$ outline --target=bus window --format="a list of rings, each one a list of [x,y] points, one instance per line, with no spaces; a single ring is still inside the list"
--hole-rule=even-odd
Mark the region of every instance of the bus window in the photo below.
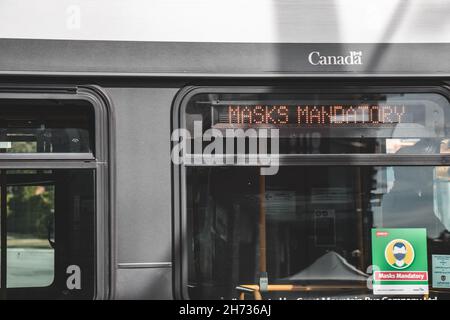
[[[262,270],[267,270],[269,285],[298,285],[299,291],[273,292],[264,293],[265,298],[277,299],[318,298],[323,296],[342,297],[373,295],[367,284],[369,267],[372,263],[371,250],[371,228],[426,228],[428,239],[428,260],[431,264],[433,254],[450,253],[450,208],[445,200],[450,190],[448,167],[409,167],[349,166],[343,167],[282,167],[277,175],[265,177],[265,234],[261,234],[260,223],[260,178],[257,168],[237,168],[221,167],[211,168],[189,167],[187,174],[188,181],[192,181],[187,191],[187,215],[188,232],[191,236],[188,248],[189,268],[188,279],[189,297],[196,299],[230,299],[240,297],[236,287],[257,285]],[[431,292],[441,298],[450,296],[450,289],[436,289]],[[261,247],[260,237],[265,236],[265,248]]]
[[[13,99],[0,99],[0,152],[9,153],[93,153],[94,147],[94,138],[93,127],[94,111],[91,104],[80,100],[35,100]]]
[[[9,299],[37,298],[41,299],[72,298],[92,298],[94,294],[95,280],[95,196],[94,170],[88,169],[72,169],[34,170],[0,170],[0,189],[5,190],[0,208],[6,208],[6,214],[2,214],[2,224],[7,226],[6,233],[2,235],[2,252],[7,252],[2,257],[2,282],[3,294]]]
[[[426,230],[429,289],[430,297],[450,299],[450,288],[433,287],[432,256],[450,253],[450,178],[449,173],[450,103],[442,93],[386,92],[353,93],[320,91],[316,93],[282,90],[241,88],[240,93],[229,92],[230,88],[216,88],[212,90],[201,88],[182,103],[178,126],[194,134],[186,135],[184,154],[186,161],[179,166],[182,184],[180,193],[182,232],[187,244],[182,243],[181,277],[182,297],[197,299],[241,299],[247,296],[257,299],[285,299],[356,298],[373,297],[375,291],[371,288],[372,256],[372,228],[418,228]],[[240,162],[244,157],[272,153],[271,145],[261,146],[258,133],[260,129],[277,129],[279,166],[273,175],[262,175],[261,163]],[[231,162],[213,162],[225,154]],[[235,142],[241,138],[243,149]],[[214,149],[210,144],[214,135]]]
[[[108,187],[107,143],[108,135],[107,110],[96,90],[86,87],[69,90],[60,88],[32,90],[18,88],[11,92],[4,90],[0,95],[0,299],[85,299],[102,298],[106,296],[106,286],[97,284],[103,282],[107,275],[103,270],[108,263],[108,241],[105,233],[97,234],[97,228],[102,228],[107,213],[103,193]],[[100,198],[96,195],[100,189]]]

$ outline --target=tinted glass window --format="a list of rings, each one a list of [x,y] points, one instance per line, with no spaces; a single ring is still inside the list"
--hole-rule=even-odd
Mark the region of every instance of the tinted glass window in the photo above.
[[[186,247],[188,260],[187,269],[187,291],[191,299],[206,299],[239,298],[241,291],[237,287],[252,288],[257,285],[261,274],[267,272],[269,284],[282,286],[280,290],[261,293],[264,299],[286,299],[333,297],[359,297],[372,296],[372,291],[367,285],[369,275],[368,268],[372,263],[371,228],[426,228],[430,284],[430,296],[450,299],[450,289],[433,288],[432,255],[449,254],[450,250],[450,180],[449,167],[357,166],[316,166],[311,167],[291,166],[281,167],[277,175],[261,177],[258,168],[244,167],[186,167],[187,191],[187,231],[189,243]]]
[[[283,92],[264,89],[239,88],[241,93],[227,93],[227,89],[214,88],[210,93],[194,94],[183,106],[179,119],[185,144],[178,145],[181,156],[186,156],[180,167],[181,180],[182,226],[188,242],[182,248],[186,263],[182,263],[183,296],[196,299],[227,299],[251,297],[256,299],[375,298],[372,277],[372,268],[378,247],[373,239],[379,228],[408,233],[414,230],[422,232],[426,246],[420,257],[428,266],[427,283],[413,293],[429,291],[429,297],[450,299],[450,285],[443,285],[440,273],[435,271],[433,262],[450,257],[449,167],[443,165],[450,151],[449,102],[445,96],[437,93],[391,92],[364,92],[354,93],[319,91],[312,93],[292,90]],[[268,153],[281,155],[281,166],[270,175],[261,175],[262,170],[253,163],[238,162],[242,153],[252,159]],[[391,260],[401,265],[406,254],[410,260],[414,252],[396,242],[388,263],[392,266]],[[279,136],[270,134],[272,143],[268,144],[263,129],[278,129]],[[219,162],[224,153],[230,162]],[[311,154],[334,156],[311,157]],[[384,230],[378,236],[386,237]]]
[[[4,297],[11,299],[24,298],[54,299],[59,298],[90,298],[94,297],[95,282],[95,171],[90,169],[72,169],[38,170],[0,170],[0,181],[2,218],[1,222],[6,228],[2,229],[1,289]]]
[[[79,100],[30,100],[0,99],[0,152],[7,153],[93,153],[94,147],[94,111],[90,103]]]

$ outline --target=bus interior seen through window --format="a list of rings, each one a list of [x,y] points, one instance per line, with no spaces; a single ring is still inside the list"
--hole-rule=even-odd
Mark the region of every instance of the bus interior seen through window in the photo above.
[[[439,160],[450,154],[450,104],[443,95],[431,93],[332,94],[232,93],[196,94],[186,105],[182,126],[191,130],[195,121],[202,119],[203,129],[236,129],[279,128],[279,154],[293,156],[298,163],[281,164],[276,175],[262,176],[258,166],[186,165],[182,171],[185,176],[187,249],[186,280],[188,299],[229,299],[246,297],[246,290],[259,293],[254,298],[274,299],[374,297],[370,279],[372,262],[372,228],[418,228],[426,230],[429,294],[440,299],[450,299],[450,288],[433,287],[432,259],[434,255],[450,254],[450,169]],[[321,165],[320,161],[330,154],[336,159],[343,154],[349,159],[364,155],[367,162],[363,165],[355,162]],[[302,156],[319,155],[316,166],[302,164]],[[276,286],[277,290],[259,292],[265,281]],[[428,164],[407,162],[414,158],[429,157]],[[385,159],[382,165],[376,165],[379,158]]]
[[[307,285],[314,289],[308,292],[268,293],[269,297],[316,298],[325,295],[337,296],[360,295],[370,295],[371,291],[367,288],[368,268],[372,263],[371,244],[371,228],[427,228],[428,262],[433,254],[448,254],[450,250],[450,182],[449,167],[357,166],[318,166],[314,167],[282,167],[277,175],[265,177],[265,191],[264,200],[266,248],[261,252],[259,221],[261,206],[259,168],[218,167],[212,168],[189,167],[187,171],[188,179],[195,180],[188,190],[188,227],[190,236],[189,265],[189,293],[191,298],[238,298],[237,286],[257,284],[261,270],[267,269],[269,284],[294,284]],[[450,290],[438,290],[436,294],[449,297]],[[262,253],[267,257],[261,261]]]

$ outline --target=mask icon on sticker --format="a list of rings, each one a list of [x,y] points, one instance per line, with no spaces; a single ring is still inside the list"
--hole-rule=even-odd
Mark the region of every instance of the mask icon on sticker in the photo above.
[[[385,258],[389,265],[396,269],[405,269],[409,267],[412,263],[414,259],[414,249],[412,245],[407,241],[403,239],[396,239],[388,243],[385,250]]]

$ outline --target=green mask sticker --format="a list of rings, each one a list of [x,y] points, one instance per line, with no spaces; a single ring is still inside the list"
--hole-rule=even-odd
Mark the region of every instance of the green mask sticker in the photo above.
[[[379,295],[423,295],[428,294],[428,276],[426,228],[384,228],[382,229],[372,229],[372,263],[374,267],[373,286],[374,294]]]

